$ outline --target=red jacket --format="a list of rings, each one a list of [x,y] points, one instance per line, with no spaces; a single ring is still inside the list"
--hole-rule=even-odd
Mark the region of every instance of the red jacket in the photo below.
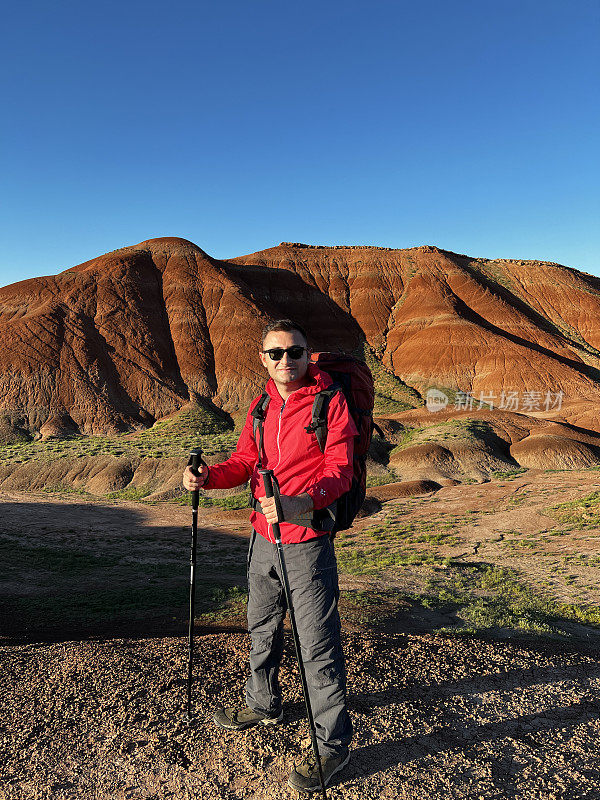
[[[328,374],[309,363],[308,372],[309,384],[293,392],[284,403],[273,380],[269,379],[266,390],[270,398],[264,422],[264,446],[263,467],[272,469],[279,483],[281,494],[291,496],[307,493],[311,496],[315,510],[325,508],[350,488],[353,474],[353,445],[357,430],[348,410],[343,392],[336,392],[329,402],[328,431],[325,453],[321,453],[315,434],[304,430],[312,421],[312,408],[315,394],[331,385],[332,380]],[[252,403],[235,451],[227,461],[210,467],[208,479],[203,488],[208,489],[232,488],[250,480],[251,491],[256,499],[265,495],[262,479],[258,472],[258,450],[254,439],[251,412],[261,397],[257,397]],[[282,543],[297,543],[322,535],[327,532],[283,521],[280,525]],[[267,539],[274,542],[272,530],[262,513],[252,511],[250,520],[254,528]]]

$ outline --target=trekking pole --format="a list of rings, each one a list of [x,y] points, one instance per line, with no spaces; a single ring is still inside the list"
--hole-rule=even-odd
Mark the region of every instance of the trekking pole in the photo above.
[[[197,537],[197,524],[199,501],[199,490],[194,490],[192,494],[192,517],[190,561],[189,615],[188,641],[189,645],[187,687],[187,709],[184,718],[188,723],[192,720],[191,702],[193,661],[194,631],[195,599],[195,580]],[[191,451],[188,464],[191,468],[194,475],[198,476],[198,469],[201,463],[205,464],[201,456],[202,452],[201,448],[197,448]]]
[[[303,661],[292,601],[282,544],[279,524],[274,522],[272,526],[279,559],[284,590],[288,608],[302,686],[309,726],[313,752],[316,760],[323,798],[327,800],[327,796],[322,767],[317,745],[316,732]],[[274,497],[279,519],[283,518],[277,483],[273,481],[274,475],[273,470],[261,469],[259,471],[263,478],[266,498]]]

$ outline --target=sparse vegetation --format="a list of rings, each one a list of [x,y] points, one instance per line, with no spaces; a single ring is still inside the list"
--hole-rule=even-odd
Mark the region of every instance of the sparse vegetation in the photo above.
[[[513,470],[497,470],[492,472],[491,475],[494,479],[501,480],[513,480],[517,478],[527,472],[527,469],[520,467]]]
[[[396,617],[402,610],[406,610],[409,606],[405,594],[391,589],[384,589],[378,590],[372,589],[368,591],[354,590],[342,591],[340,599],[340,613],[343,619],[352,623],[372,627]]]
[[[82,542],[74,529],[63,533],[59,540],[49,537],[50,544],[40,544],[29,539],[21,540],[10,534],[0,533],[0,560],[6,565],[5,578],[20,583],[22,574],[35,574],[35,591],[30,591],[29,581],[23,581],[23,591],[11,593],[10,608],[22,631],[62,628],[72,625],[82,628],[116,622],[134,622],[150,616],[176,618],[184,622],[187,605],[188,582],[187,537],[167,543],[150,536],[146,541],[139,531],[130,541],[103,541],[99,549],[97,538],[93,536]],[[197,615],[230,612],[233,603],[246,594],[239,584],[245,572],[242,554],[230,545],[225,554],[211,553],[211,562],[220,558],[219,580],[205,578],[197,584]]]
[[[366,488],[371,488],[386,485],[394,482],[398,480],[398,478],[394,473],[388,472],[387,474],[381,475],[367,475],[366,484]]]
[[[495,289],[494,284],[508,290],[521,299],[520,294],[516,289],[508,273],[501,262],[496,262],[485,259],[469,259],[468,263],[463,263],[463,267],[478,274],[480,280],[484,280],[491,289]]]
[[[435,611],[452,620],[453,624],[438,627],[436,631],[460,635],[479,634],[503,637],[507,635],[554,637],[566,638],[570,624],[574,623],[600,629],[600,606],[560,603],[526,586],[515,571],[484,563],[461,563],[451,559],[436,564],[431,560],[420,562],[429,567],[430,577],[423,580],[420,589],[413,591],[388,589],[342,592],[341,611],[351,622],[384,628],[402,615],[409,616],[415,606]],[[414,559],[405,563],[412,568],[419,563]]]
[[[443,529],[438,519],[432,519],[425,521],[415,521],[408,523],[400,523],[394,520],[388,520],[385,524],[364,530],[360,536],[360,546],[356,546],[357,537],[351,532],[341,532],[338,537],[339,544],[338,563],[341,570],[350,574],[375,574],[398,567],[408,565],[444,563],[448,560],[427,549],[414,547],[420,544],[440,544],[453,545],[458,543],[457,537],[447,529]]]
[[[0,463],[11,464],[27,463],[33,461],[46,463],[54,461],[58,458],[114,457],[133,458],[159,458],[185,456],[193,447],[200,446],[206,454],[230,450],[235,447],[238,435],[232,428],[232,423],[212,410],[199,406],[185,408],[170,419],[157,422],[152,428],[132,433],[126,433],[109,436],[71,436],[58,439],[51,438],[44,441],[23,441],[2,445],[0,441]]]
[[[397,452],[411,446],[432,442],[443,446],[445,442],[466,440],[471,441],[479,440],[485,442],[491,439],[495,441],[498,438],[494,432],[492,426],[486,421],[470,417],[462,419],[451,419],[441,422],[436,422],[424,427],[408,429],[402,440],[391,453]]]
[[[202,612],[195,617],[198,622],[203,623],[217,622],[227,619],[233,614],[239,614],[245,612],[245,608],[247,603],[247,589],[237,586],[222,588],[217,588],[212,591],[209,600],[209,605],[213,608]]]
[[[124,489],[106,494],[106,499],[119,499],[135,501],[140,501],[142,500],[153,491],[153,488],[148,486],[141,487],[129,486]]]
[[[596,528],[600,527],[600,491],[596,491],[580,499],[559,504],[552,506],[546,510],[549,515],[553,516],[563,523],[571,528],[576,528],[580,529],[589,528]]]
[[[404,574],[413,591],[396,590],[396,596],[386,595],[385,602],[375,593],[373,603],[363,598],[367,611],[359,613],[355,607],[361,598],[356,595],[352,601],[351,617],[382,621],[386,614],[391,617],[404,607],[405,613],[410,613],[410,603],[438,612],[451,619],[452,624],[442,626],[439,631],[465,634],[510,635],[564,637],[572,634],[571,624],[600,628],[600,605],[583,602],[566,602],[558,597],[551,581],[541,579],[532,583],[516,569],[485,562],[463,560],[464,553],[457,555],[457,549],[464,550],[464,540],[458,531],[474,524],[479,515],[491,512],[469,510],[461,515],[444,514],[424,519],[414,517],[415,505],[404,503],[389,507],[385,518],[357,535],[351,531],[338,537],[338,563],[342,572],[349,575],[366,577],[386,588]],[[554,536],[555,530],[525,533],[518,530],[505,530],[497,540],[520,557],[524,550],[532,554],[543,553],[544,537]],[[547,575],[560,575],[560,589],[582,585],[572,566],[540,562]],[[597,492],[576,504],[563,504],[571,513],[574,508],[597,509]],[[572,554],[565,562],[594,567],[593,557]]]
[[[396,413],[422,405],[422,400],[416,391],[404,383],[390,371],[385,368],[368,345],[364,343],[361,354],[371,371],[375,382],[375,414]]]
[[[249,490],[224,497],[214,497],[201,492],[199,496],[199,506],[204,508],[211,507],[220,507],[225,509],[236,510],[247,508],[249,507]],[[190,501],[189,495],[187,492],[170,501],[182,505],[189,505]]]

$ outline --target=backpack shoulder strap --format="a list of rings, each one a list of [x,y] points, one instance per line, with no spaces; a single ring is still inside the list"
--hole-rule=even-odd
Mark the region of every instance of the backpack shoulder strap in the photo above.
[[[314,432],[318,442],[321,452],[324,452],[328,432],[327,421],[329,403],[333,395],[342,390],[340,385],[334,383],[329,387],[318,392],[315,396],[312,409],[312,417],[311,424],[304,429],[308,432]]]
[[[270,399],[269,395],[265,392],[261,396],[251,413],[253,420],[253,436],[257,445],[258,455],[258,468],[262,468],[263,445],[264,431],[264,421],[266,413],[266,409],[269,403]],[[257,431],[258,433],[258,441],[257,438]]]

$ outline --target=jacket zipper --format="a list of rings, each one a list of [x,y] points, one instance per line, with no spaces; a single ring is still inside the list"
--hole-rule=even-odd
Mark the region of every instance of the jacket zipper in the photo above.
[[[285,407],[286,401],[284,401],[280,409],[279,415],[278,426],[277,440],[278,456],[278,460],[277,464],[275,468],[278,468],[281,458],[280,442],[281,424],[282,417],[283,411]],[[272,544],[275,544],[275,539],[271,524],[268,525],[268,531],[270,529],[273,540]]]
[[[278,468],[281,458],[280,442],[281,424],[282,416],[285,405],[287,401],[284,401],[281,407],[279,417],[278,429],[277,440],[278,456],[278,460],[276,468]]]

